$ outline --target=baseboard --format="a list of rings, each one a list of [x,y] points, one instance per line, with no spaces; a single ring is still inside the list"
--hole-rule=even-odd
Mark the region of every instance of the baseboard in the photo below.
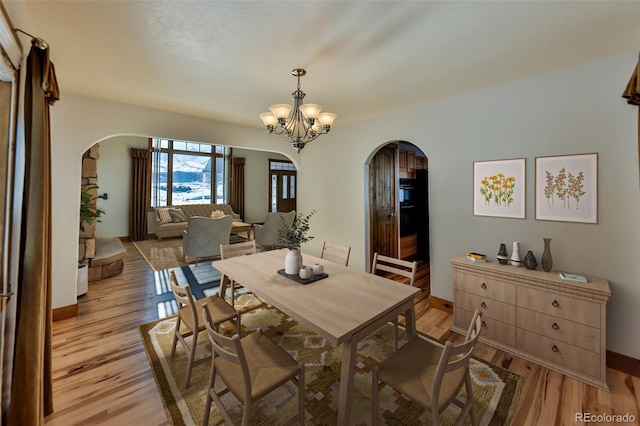
[[[435,308],[441,310],[450,314],[453,314],[453,302],[430,295],[430,305]]]
[[[636,377],[640,377],[640,360],[626,355],[620,354],[607,350],[606,355],[606,361],[607,367],[624,373]]]
[[[78,303],[73,305],[65,306],[60,308],[56,308],[52,310],[52,321],[60,321],[62,320],[76,317],[78,313]]]

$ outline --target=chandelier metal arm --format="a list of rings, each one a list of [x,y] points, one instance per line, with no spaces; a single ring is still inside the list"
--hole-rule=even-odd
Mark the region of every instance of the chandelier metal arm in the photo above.
[[[297,88],[292,94],[294,101],[293,108],[291,105],[277,104],[270,107],[271,113],[264,113],[259,116],[264,122],[267,132],[278,135],[281,139],[289,143],[299,152],[308,143],[316,139],[321,135],[329,132],[332,124],[337,115],[332,113],[319,113],[323,108],[319,105],[311,104],[305,105],[304,114],[301,109],[305,95],[300,86],[300,78],[307,73],[304,69],[299,68],[292,70],[292,74],[297,78]],[[305,114],[311,116],[306,118]]]

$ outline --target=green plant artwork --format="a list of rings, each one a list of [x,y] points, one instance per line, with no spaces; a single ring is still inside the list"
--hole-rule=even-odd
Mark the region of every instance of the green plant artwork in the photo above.
[[[562,208],[572,209],[571,200],[576,200],[573,208],[578,209],[580,198],[586,194],[584,190],[584,171],[579,171],[576,175],[566,171],[566,167],[562,167],[556,176],[547,170],[545,170],[545,180],[546,184],[544,188],[544,193],[549,210],[553,207],[556,198],[562,201]]]
[[[514,199],[513,197],[516,186],[516,178],[511,176],[507,177],[502,172],[491,176],[485,176],[481,181],[479,190],[487,206],[491,205],[492,201],[497,206],[509,207],[513,203]]]

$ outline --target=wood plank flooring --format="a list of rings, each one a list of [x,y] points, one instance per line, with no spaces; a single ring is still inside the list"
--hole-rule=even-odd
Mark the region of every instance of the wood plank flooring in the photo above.
[[[131,243],[125,243],[127,250],[123,274],[89,285],[89,293],[79,299],[79,313],[77,317],[57,322],[53,324],[54,413],[46,419],[46,425],[167,425],[168,421],[137,330],[139,325],[166,315],[160,294],[168,290],[155,282],[154,274]],[[576,413],[607,414],[632,414],[640,423],[640,378],[609,369],[609,379],[612,392],[608,393],[481,343],[475,354],[481,358],[509,369],[525,378],[522,394],[512,425],[564,425],[583,424],[576,421]],[[438,339],[460,338],[449,331],[453,321],[452,315],[428,306],[424,298],[416,304],[417,329]]]

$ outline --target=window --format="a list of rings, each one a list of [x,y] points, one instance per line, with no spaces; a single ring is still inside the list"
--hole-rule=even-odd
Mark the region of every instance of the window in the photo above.
[[[168,205],[193,204],[224,203],[226,196],[226,147],[201,143],[152,138],[150,144],[153,151],[151,177],[151,207]]]

